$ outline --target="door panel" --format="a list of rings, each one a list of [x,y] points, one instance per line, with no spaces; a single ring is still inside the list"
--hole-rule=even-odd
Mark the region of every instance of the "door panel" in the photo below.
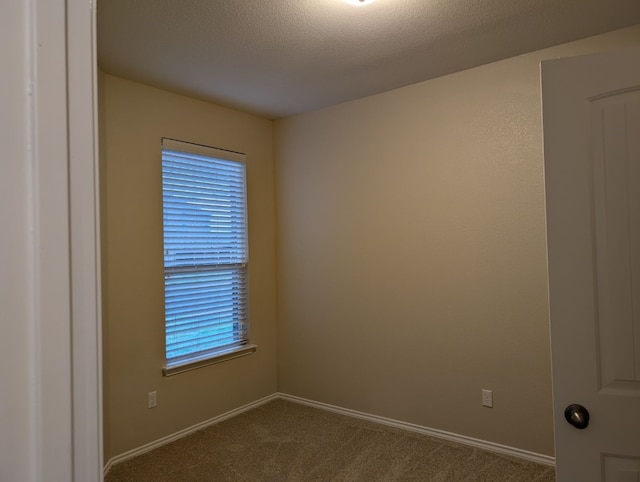
[[[626,51],[542,62],[542,85],[550,308],[557,480],[561,482],[631,481],[640,482],[640,51]],[[564,410],[570,404],[581,404],[590,412],[590,424],[579,430],[565,421]]]
[[[620,457],[605,455],[603,460],[604,464],[604,472],[605,480],[609,482],[640,482],[640,458]]]
[[[597,316],[599,351],[600,389],[607,393],[623,392],[633,396],[640,396],[640,126],[640,90],[601,97],[591,102],[591,115],[593,156],[594,229],[597,291]]]

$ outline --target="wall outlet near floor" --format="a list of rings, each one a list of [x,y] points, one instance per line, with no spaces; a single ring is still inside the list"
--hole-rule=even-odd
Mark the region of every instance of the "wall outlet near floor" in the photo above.
[[[492,390],[482,389],[482,406],[489,407],[491,408],[493,405],[492,394]]]
[[[153,408],[157,406],[157,391],[150,391],[152,392],[148,392],[148,409]]]

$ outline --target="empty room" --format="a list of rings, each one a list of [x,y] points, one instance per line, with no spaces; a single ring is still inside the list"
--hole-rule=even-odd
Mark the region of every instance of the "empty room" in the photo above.
[[[59,61],[67,70],[65,112],[69,129],[69,200],[61,203],[71,219],[69,257],[71,319],[68,343],[69,385],[57,384],[72,399],[59,423],[72,428],[62,461],[76,476],[51,480],[83,480],[82,467],[108,481],[372,480],[617,482],[640,478],[640,223],[640,3],[636,0],[306,0],[240,1],[103,0],[97,4],[95,37],[86,22],[85,43],[75,43],[75,6],[56,17],[67,40]],[[77,120],[74,99],[82,90],[96,100],[85,125],[95,133],[95,194],[96,255],[77,234],[82,214],[74,154]],[[98,373],[82,374],[83,349],[77,304],[83,292],[78,273],[89,256],[96,265]],[[96,72],[79,90],[74,82],[74,48],[95,49],[87,58]],[[96,418],[94,437],[81,433],[83,409]],[[32,452],[49,458],[46,442]],[[28,467],[17,458],[4,467]]]

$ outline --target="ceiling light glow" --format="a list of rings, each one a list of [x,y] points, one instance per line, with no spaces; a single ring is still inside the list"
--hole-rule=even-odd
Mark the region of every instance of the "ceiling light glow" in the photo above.
[[[343,0],[347,3],[351,5],[357,6],[361,6],[370,4],[374,2],[376,0]]]

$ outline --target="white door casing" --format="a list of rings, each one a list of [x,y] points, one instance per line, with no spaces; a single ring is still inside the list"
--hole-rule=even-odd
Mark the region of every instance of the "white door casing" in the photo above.
[[[66,0],[66,24],[68,145],[71,289],[71,331],[73,446],[73,481],[77,482],[103,479],[102,388],[102,365],[99,194],[97,103],[96,0]]]
[[[640,480],[640,49],[542,62],[542,87],[550,310],[557,478],[558,482],[589,481],[623,482]],[[573,403],[583,405],[590,413],[590,424],[581,431],[569,424],[564,417],[564,408]]]
[[[0,481],[5,482],[69,481],[86,482],[102,480],[100,368],[100,323],[96,141],[95,128],[95,0],[13,0],[3,3],[0,18],[0,127],[3,154],[0,164],[0,356],[3,369],[0,375]]]

